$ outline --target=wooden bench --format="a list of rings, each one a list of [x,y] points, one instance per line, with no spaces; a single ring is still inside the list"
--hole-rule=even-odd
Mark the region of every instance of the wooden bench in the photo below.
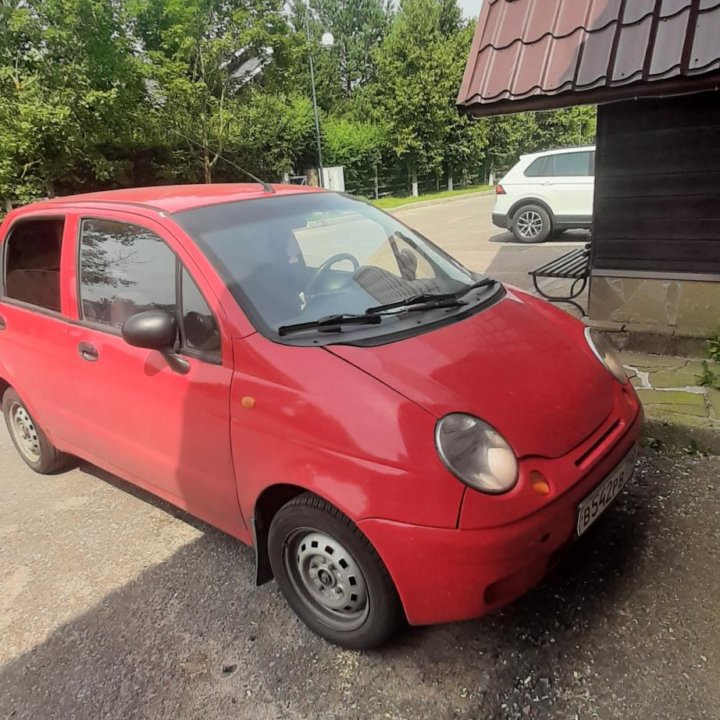
[[[570,304],[577,308],[585,316],[587,311],[574,300],[579,297],[586,288],[589,277],[590,255],[590,242],[583,247],[573,250],[528,273],[532,276],[535,288],[541,296],[553,302],[560,302]],[[538,282],[540,278],[564,279],[572,282],[567,295],[551,295],[540,288]]]

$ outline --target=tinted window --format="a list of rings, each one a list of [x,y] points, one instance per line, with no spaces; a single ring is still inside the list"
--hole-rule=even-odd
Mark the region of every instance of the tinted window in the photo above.
[[[36,306],[60,312],[60,268],[61,246],[65,220],[59,219],[27,220],[17,225],[8,238],[5,251],[5,293],[6,297],[29,303]]]
[[[531,163],[531,165],[526,169],[524,174],[528,177],[549,177],[553,175],[553,156],[546,156],[537,159]]]
[[[590,175],[590,152],[579,152],[577,153],[564,153],[555,156],[555,176],[565,177],[572,176],[586,176]]]
[[[174,254],[160,238],[149,230],[136,226],[113,221],[92,219],[82,222],[80,258],[80,289],[83,319],[120,328],[131,315],[147,310],[160,309],[176,313],[176,292],[175,285],[176,259]]]
[[[204,354],[212,356],[216,359],[220,358],[221,339],[219,329],[214,317],[199,289],[187,272],[183,269],[182,277],[183,343],[188,349],[198,351]]]

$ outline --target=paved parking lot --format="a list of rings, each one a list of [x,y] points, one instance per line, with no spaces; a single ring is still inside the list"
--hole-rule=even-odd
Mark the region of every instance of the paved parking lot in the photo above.
[[[720,459],[645,455],[633,481],[618,501],[539,588],[505,610],[479,621],[405,631],[390,647],[371,653],[343,652],[312,635],[292,615],[273,584],[253,587],[253,553],[228,537],[108,475],[86,465],[54,477],[36,476],[21,463],[2,427],[0,441],[0,718],[43,720],[156,718],[226,720],[357,718],[502,720],[506,718],[609,719],[718,719],[720,703]],[[481,246],[480,233],[496,234],[470,200],[409,210],[407,220],[449,248],[453,238],[479,270],[508,257],[559,251],[556,247],[507,249]],[[432,567],[443,557],[426,559],[428,584],[433,582]],[[460,239],[467,233],[479,239],[476,243]]]
[[[590,239],[587,231],[570,231],[559,234],[547,242],[535,245],[517,243],[510,232],[501,230],[491,223],[491,214],[495,199],[494,195],[473,195],[438,204],[411,205],[396,211],[398,218],[422,233],[473,270],[487,273],[506,283],[528,290],[533,290],[533,284],[528,272],[575,248],[581,247]],[[568,282],[560,280],[543,280],[543,288],[551,292],[564,293],[568,290]],[[580,299],[580,303],[586,307],[588,297],[586,292]],[[563,309],[572,310],[570,305],[560,305]]]

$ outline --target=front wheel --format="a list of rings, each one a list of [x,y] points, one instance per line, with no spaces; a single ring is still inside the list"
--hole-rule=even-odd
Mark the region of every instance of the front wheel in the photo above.
[[[14,444],[24,462],[35,471],[42,474],[51,474],[63,468],[67,462],[67,456],[56,449],[52,444],[42,429],[35,421],[17,393],[12,388],[8,388],[5,392],[2,399],[2,407],[9,433]]]
[[[519,242],[528,243],[537,243],[545,241],[550,235],[552,231],[552,222],[549,214],[543,207],[536,205],[527,205],[517,210],[512,220],[512,231],[515,237]]]
[[[296,497],[279,510],[271,523],[268,540],[269,555],[274,575],[285,598],[301,620],[319,635],[340,646],[353,649],[367,649],[382,644],[395,632],[402,620],[401,604],[390,576],[373,547],[352,521],[335,508],[312,494],[305,493]]]

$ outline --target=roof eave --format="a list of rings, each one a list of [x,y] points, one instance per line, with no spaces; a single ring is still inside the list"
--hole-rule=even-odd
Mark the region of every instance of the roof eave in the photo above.
[[[626,86],[602,87],[584,91],[575,89],[557,94],[536,94],[521,98],[512,98],[489,101],[468,98],[463,102],[458,104],[459,111],[476,118],[508,114],[527,111],[546,111],[585,105],[606,104],[621,101],[684,95],[720,89],[720,71],[710,74],[656,81],[634,83]]]

